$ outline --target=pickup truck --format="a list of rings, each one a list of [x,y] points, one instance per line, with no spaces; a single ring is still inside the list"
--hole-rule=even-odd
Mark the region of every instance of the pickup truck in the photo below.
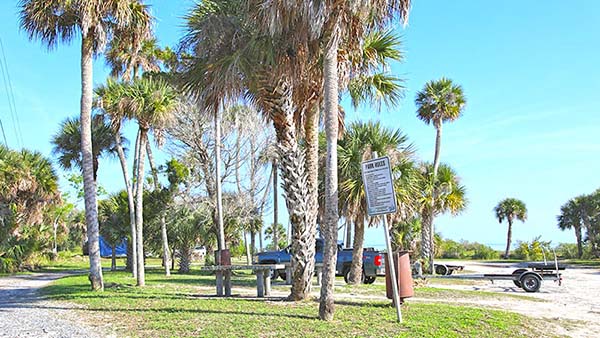
[[[373,284],[377,276],[385,276],[385,267],[384,256],[379,252],[371,248],[365,248],[363,251],[363,272],[362,279],[364,284]],[[257,254],[254,261],[259,264],[285,264],[291,262],[291,245],[282,250],[261,252]],[[343,276],[345,281],[348,282],[352,257],[353,249],[343,249],[338,243],[338,250],[336,268],[336,276]],[[315,263],[322,263],[323,257],[323,253],[324,239],[316,239]],[[285,280],[286,276],[285,270],[278,270],[273,272],[272,279],[279,277]]]

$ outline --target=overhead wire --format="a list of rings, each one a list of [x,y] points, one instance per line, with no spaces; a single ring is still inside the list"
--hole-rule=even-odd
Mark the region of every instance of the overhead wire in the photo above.
[[[20,126],[19,118],[16,107],[16,102],[14,97],[14,93],[8,65],[4,49],[3,43],[0,37],[0,50],[3,62],[0,63],[0,67],[2,71],[2,74],[5,86],[9,108],[13,125],[13,129],[18,145],[22,148],[24,143]]]

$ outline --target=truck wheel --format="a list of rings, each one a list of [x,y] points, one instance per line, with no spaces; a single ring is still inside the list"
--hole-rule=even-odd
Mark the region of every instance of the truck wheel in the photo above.
[[[534,274],[526,274],[526,275],[522,277],[520,281],[522,285],[522,288],[527,292],[536,292],[540,289],[541,285],[541,278]]]
[[[515,276],[519,276],[523,273],[529,271],[526,269],[518,269],[514,271],[513,271],[512,275]],[[514,285],[520,288],[522,288],[522,285],[520,280],[513,280]]]
[[[435,270],[436,274],[440,275],[444,275],[448,274],[448,267],[445,265],[441,264],[437,264],[436,266],[435,264]]]
[[[376,276],[366,276],[364,279],[364,284],[373,284],[375,282],[376,278]]]

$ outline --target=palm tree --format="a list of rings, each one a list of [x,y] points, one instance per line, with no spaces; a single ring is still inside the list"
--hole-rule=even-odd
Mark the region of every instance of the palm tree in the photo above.
[[[583,254],[583,243],[582,230],[583,226],[582,221],[580,204],[578,199],[575,198],[570,200],[561,207],[561,214],[557,216],[558,227],[562,230],[571,229],[575,231],[576,240],[577,242],[578,258],[581,258]]]
[[[421,165],[420,209],[420,213],[422,221],[422,253],[427,253],[424,257],[426,261],[426,269],[429,273],[433,273],[434,247],[434,229],[433,222],[436,216],[450,212],[453,215],[457,215],[466,208],[468,201],[466,197],[466,189],[460,182],[458,175],[450,166],[443,164],[439,166],[437,175],[433,176],[434,166],[428,162]],[[432,182],[432,176],[436,179]]]
[[[128,213],[127,196],[125,190],[111,195],[107,199],[99,202],[99,213],[100,233],[104,239],[112,247],[111,264],[111,271],[116,271],[116,247],[121,244],[128,234]]]
[[[279,151],[279,165],[291,221],[295,232],[292,244],[293,283],[290,299],[304,299],[309,296],[314,268],[314,218],[316,208],[311,207],[304,156],[298,143],[297,132],[299,110],[294,110],[294,87],[292,83],[294,77],[286,76],[285,72],[291,69],[300,70],[302,63],[289,57],[288,43],[280,44],[268,36],[257,31],[255,24],[248,20],[248,15],[241,1],[232,0],[219,2],[204,1],[196,6],[188,17],[188,33],[183,41],[194,56],[184,63],[185,71],[182,75],[187,89],[194,92],[200,99],[201,104],[208,107],[211,114],[228,99],[234,100],[243,94],[265,114],[274,125]],[[231,44],[234,40],[239,43]]]
[[[340,187],[341,207],[347,220],[353,222],[355,227],[353,245],[353,256],[350,274],[349,282],[355,284],[360,282],[362,277],[362,258],[365,224],[367,217],[367,210],[364,189],[361,172],[361,163],[372,157],[372,152],[376,152],[383,156],[388,155],[391,159],[391,166],[396,166],[410,157],[412,153],[412,145],[408,144],[408,138],[399,130],[393,130],[385,128],[378,122],[354,122],[348,128],[344,138],[340,141],[338,149],[340,156]]]
[[[143,247],[143,197],[144,165],[146,150],[146,145],[148,132],[152,129],[155,138],[161,139],[163,129],[171,122],[176,103],[176,95],[174,90],[167,84],[164,81],[151,78],[143,78],[134,81],[127,89],[126,93],[125,102],[132,117],[137,121],[139,128],[139,142],[138,151],[135,157],[135,162],[137,163],[136,184],[136,215],[137,257],[137,265],[138,269],[137,276],[137,286],[145,286],[145,277]],[[164,256],[168,255],[168,248],[164,248]]]
[[[334,311],[333,285],[335,278],[335,272],[337,244],[338,198],[337,156],[339,87],[338,62],[338,50],[342,39],[347,50],[353,50],[353,45],[359,45],[362,36],[360,32],[361,28],[376,27],[381,27],[398,14],[406,21],[410,4],[409,0],[399,1],[349,1],[345,2],[329,1],[323,12],[325,20],[322,29],[322,42],[325,47],[323,65],[323,79],[325,119],[325,128],[327,140],[327,157],[325,183],[325,212],[324,223],[320,226],[325,240],[323,278],[319,311],[319,317],[324,320],[332,320]]]
[[[131,236],[130,246],[131,250],[130,264],[133,278],[137,280],[137,247],[135,215],[135,207],[133,189],[129,176],[129,172],[126,158],[123,146],[123,141],[120,132],[122,124],[130,114],[122,103],[126,93],[126,85],[109,78],[106,83],[95,88],[96,99],[94,105],[101,113],[109,118],[115,137],[115,146],[120,162],[128,199]]]
[[[437,174],[440,161],[440,155],[442,128],[443,122],[454,121],[460,117],[464,108],[466,100],[461,87],[455,84],[449,79],[445,78],[441,78],[440,80],[427,82],[423,90],[418,92],[415,101],[417,108],[417,117],[422,120],[427,124],[432,123],[436,130],[436,140],[432,176],[430,179],[433,183]],[[422,229],[422,258],[427,260],[433,257],[432,248],[433,248],[432,235],[435,231],[427,226],[434,224],[431,222],[424,222]],[[428,261],[428,266],[433,268],[433,263]]]
[[[136,0],[58,0],[54,1],[40,0],[21,0],[19,4],[20,10],[20,27],[27,32],[30,40],[39,39],[51,50],[61,41],[69,44],[75,37],[78,31],[81,35],[81,82],[82,86],[80,119],[81,123],[81,142],[86,214],[86,220],[90,245],[90,280],[93,290],[103,290],[103,282],[100,261],[98,231],[98,221],[95,185],[93,174],[93,163],[91,133],[91,117],[93,86],[93,56],[103,50],[109,37],[116,31],[146,29],[150,25],[134,26],[130,25],[139,18],[143,21],[149,22],[151,18],[145,6],[140,6],[140,2]]]
[[[417,93],[415,101],[417,108],[417,117],[427,124],[432,123],[436,130],[436,139],[433,174],[436,175],[439,164],[442,129],[443,122],[451,122],[457,119],[461,116],[465,106],[466,99],[461,86],[455,84],[449,79],[443,77],[439,80],[426,83],[423,89]]]
[[[67,118],[61,124],[60,131],[52,137],[51,143],[54,144],[53,153],[58,155],[58,162],[61,167],[68,170],[74,167],[82,171],[81,133],[80,118]],[[117,153],[115,137],[121,138],[127,144],[127,140],[122,135],[116,136],[114,132],[101,116],[95,116],[92,120],[92,155],[94,167],[93,172],[94,181],[96,181],[99,161],[99,158],[115,156]]]
[[[265,239],[272,241],[273,250],[278,250],[285,246],[286,240],[287,242],[286,235],[286,230],[282,224],[278,223],[277,224],[273,223],[265,229]],[[276,237],[280,242],[276,241]]]
[[[525,204],[523,201],[513,198],[506,198],[498,203],[494,210],[497,219],[501,224],[505,219],[508,223],[507,244],[504,256],[508,260],[509,255],[512,233],[512,225],[515,220],[519,220],[523,222],[527,219],[527,209]]]

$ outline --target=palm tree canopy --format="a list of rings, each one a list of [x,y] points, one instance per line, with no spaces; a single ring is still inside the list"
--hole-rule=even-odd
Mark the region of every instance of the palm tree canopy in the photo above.
[[[129,221],[129,210],[126,191],[122,191],[110,195],[108,199],[100,201],[98,207],[100,228],[100,233],[107,242],[111,245],[117,245],[130,234]]]
[[[349,80],[348,87],[348,91],[352,100],[352,104],[355,108],[362,103],[372,103],[379,107],[382,101],[389,107],[397,105],[403,96],[403,91],[402,80],[394,75],[388,74],[386,70],[389,66],[389,61],[402,61],[404,58],[400,49],[401,41],[399,37],[391,31],[378,31],[367,34],[359,51],[350,55],[349,60],[353,65],[355,75]]]
[[[527,209],[525,204],[523,201],[513,198],[507,198],[498,203],[494,210],[496,217],[500,223],[505,219],[511,222],[516,219],[524,222],[527,218]]]
[[[436,181],[432,183],[433,173],[433,164],[424,162],[421,166],[421,207],[427,209],[433,207],[433,216],[449,212],[453,215],[457,215],[466,209],[468,202],[466,195],[466,187],[460,183],[460,179],[456,172],[448,165],[443,163],[439,167],[438,172],[434,179]]]
[[[102,51],[112,34],[116,31],[122,31],[149,30],[151,18],[148,13],[147,7],[137,0],[20,0],[19,4],[20,12],[20,26],[28,35],[30,40],[39,39],[50,49],[55,48],[59,42],[70,43],[75,37],[78,30],[84,36],[93,38],[93,49],[95,53]],[[147,20],[144,24],[140,25],[140,20]]]
[[[558,227],[562,230],[570,229],[573,228],[577,229],[582,227],[581,209],[577,198],[570,200],[560,208],[561,212],[557,217]]]
[[[415,103],[417,107],[417,117],[427,124],[433,123],[438,128],[442,122],[453,121],[460,117],[464,109],[466,103],[466,99],[461,86],[453,83],[452,80],[443,77],[441,79],[428,82],[423,89],[417,93]]]
[[[408,143],[408,137],[398,129],[394,130],[384,127],[378,122],[355,122],[351,123],[345,136],[339,143],[338,147],[339,161],[340,201],[342,205],[341,209],[358,217],[366,217],[366,204],[361,171],[361,162],[372,158],[372,152],[376,152],[381,156],[386,155],[390,157],[391,164],[394,168],[398,168],[406,163],[413,154],[413,145]]]
[[[58,162],[60,166],[66,169],[74,168],[82,169],[81,136],[80,120],[77,116],[76,118],[67,118],[61,124],[59,132],[53,136],[51,142],[54,146],[52,152],[58,156]],[[102,117],[96,116],[92,121],[92,155],[95,160],[94,171],[97,171],[96,163],[98,158],[106,156],[116,156],[117,153],[114,132]],[[121,135],[124,143],[128,141]]]

